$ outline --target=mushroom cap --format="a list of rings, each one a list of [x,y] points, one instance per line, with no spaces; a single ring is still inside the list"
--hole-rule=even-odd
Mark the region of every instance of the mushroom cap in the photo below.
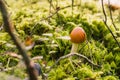
[[[84,29],[80,27],[76,27],[71,31],[70,35],[71,41],[74,43],[80,43],[84,42],[86,38],[86,34],[84,30],[82,30]]]

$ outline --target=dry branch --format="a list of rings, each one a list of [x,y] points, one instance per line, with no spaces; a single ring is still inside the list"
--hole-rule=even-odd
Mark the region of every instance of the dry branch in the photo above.
[[[116,30],[118,30],[115,24],[114,23],[112,13],[111,7],[109,6],[110,17],[113,25]],[[108,0],[108,5],[112,4],[110,2],[110,0]]]
[[[51,8],[55,9],[54,4],[53,6],[52,0],[48,0],[48,1],[50,5],[50,10]]]
[[[22,56],[24,61],[27,68],[27,69],[29,76],[30,80],[37,80],[37,74],[35,73],[37,73],[33,66],[34,66],[31,62],[28,56],[27,55],[27,51],[25,50],[25,46],[21,44],[20,39],[16,36],[15,36],[14,32],[15,32],[14,28],[10,21],[9,17],[5,4],[3,0],[0,0],[0,10],[2,14],[4,24],[4,28],[7,33],[8,31],[8,33],[11,37],[14,42],[19,50],[19,52]]]
[[[72,56],[77,56],[82,58],[89,62],[90,64],[97,67],[101,67],[101,66],[94,63],[89,59],[85,56],[81,54],[77,53],[71,53],[69,54],[68,54],[59,58],[55,63],[52,67],[51,65],[49,72],[48,70],[49,73],[53,67],[54,69],[55,65],[56,65],[62,60],[66,58],[68,58]]]
[[[104,23],[112,35],[118,46],[120,49],[120,45],[113,33],[111,29],[109,27],[107,23],[107,17],[105,9],[103,4],[103,0],[101,0],[102,8],[102,9],[104,16],[105,20],[103,20]]]
[[[59,8],[61,7],[57,7],[56,11],[48,16],[44,18],[43,18],[39,21],[35,23],[35,24],[32,28],[32,30],[30,34],[32,37],[32,32],[36,26],[37,26],[39,22],[52,18],[54,15],[58,14],[59,11],[70,7],[72,6],[70,5],[67,6]],[[73,7],[80,6],[80,4],[78,5],[73,5]]]

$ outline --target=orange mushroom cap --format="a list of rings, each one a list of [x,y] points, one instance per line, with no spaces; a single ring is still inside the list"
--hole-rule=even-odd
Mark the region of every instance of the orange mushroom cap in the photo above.
[[[86,34],[84,30],[82,30],[84,29],[80,27],[76,27],[71,31],[70,35],[71,41],[74,43],[80,43],[84,42],[86,38]]]
[[[29,36],[27,36],[27,37],[24,43],[25,43],[25,46],[29,46],[34,43],[31,37]]]

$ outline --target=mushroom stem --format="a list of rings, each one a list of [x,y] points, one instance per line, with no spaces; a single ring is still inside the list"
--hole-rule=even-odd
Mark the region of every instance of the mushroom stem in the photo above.
[[[79,44],[77,43],[72,43],[71,53],[77,53],[78,47]]]

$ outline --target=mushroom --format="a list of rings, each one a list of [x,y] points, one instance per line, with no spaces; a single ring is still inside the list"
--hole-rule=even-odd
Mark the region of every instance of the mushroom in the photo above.
[[[24,42],[24,43],[26,50],[29,50],[33,48],[35,44],[32,38],[30,37],[32,36],[27,36]]]
[[[77,53],[78,47],[79,44],[84,42],[86,39],[86,34],[84,30],[82,30],[84,29],[80,27],[76,27],[71,31],[70,36],[72,44],[72,45],[71,53]]]

